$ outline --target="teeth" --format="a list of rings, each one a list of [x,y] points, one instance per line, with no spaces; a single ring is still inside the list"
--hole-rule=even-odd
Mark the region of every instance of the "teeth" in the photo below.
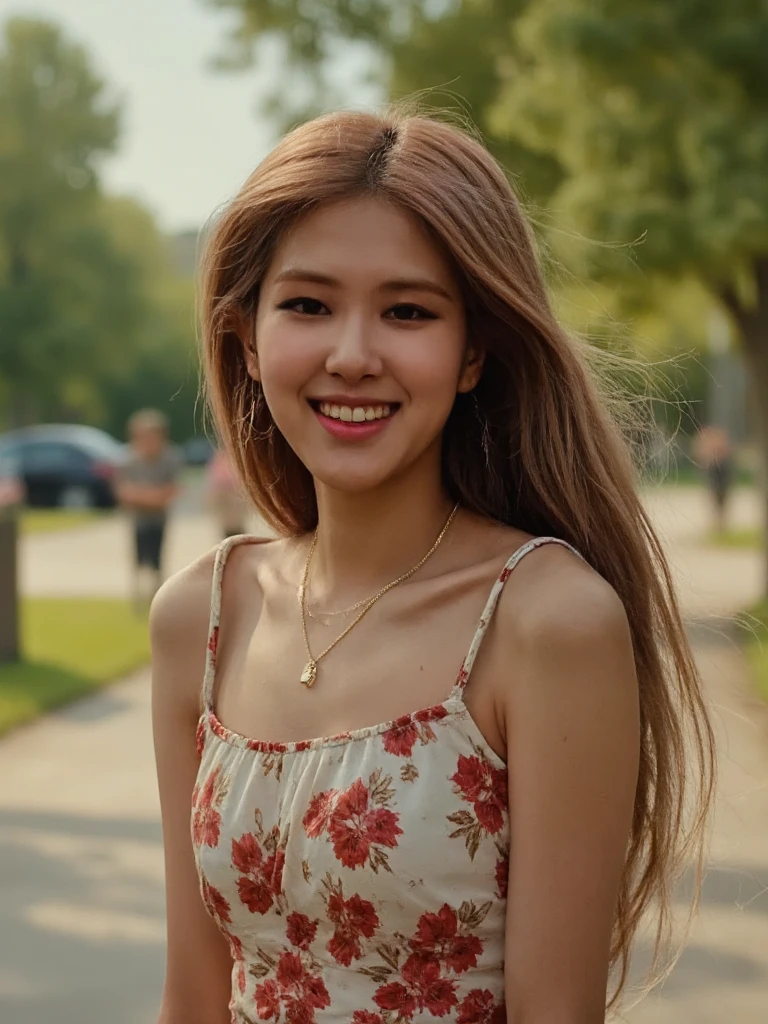
[[[341,406],[325,402],[320,402],[319,407],[322,414],[331,418],[347,422],[354,422],[359,423],[389,417],[392,413],[392,407],[388,405],[369,407],[358,407]]]

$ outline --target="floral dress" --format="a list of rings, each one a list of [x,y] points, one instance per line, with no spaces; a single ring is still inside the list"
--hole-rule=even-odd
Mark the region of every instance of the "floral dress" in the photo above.
[[[514,554],[495,583],[455,685],[444,702],[397,719],[335,736],[283,744],[249,739],[224,727],[217,719],[213,699],[222,575],[231,548],[256,539],[240,535],[221,544],[215,561],[210,630],[204,686],[205,709],[198,728],[199,772],[193,795],[191,830],[203,902],[228,940],[234,960],[230,1008],[232,1024],[324,1024],[393,1024],[447,1020],[460,1024],[504,1024],[504,942],[509,844],[506,765],[488,745],[465,705],[462,692],[504,584],[518,561],[541,543],[564,543],[549,537],[533,539]]]

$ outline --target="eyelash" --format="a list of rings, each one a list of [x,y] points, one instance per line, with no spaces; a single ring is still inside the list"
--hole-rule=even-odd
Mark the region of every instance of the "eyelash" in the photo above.
[[[412,303],[396,303],[385,312],[390,312],[394,310],[407,310],[420,314],[415,317],[398,318],[396,317],[388,318],[401,323],[414,323],[427,320],[436,320],[437,316],[422,306]],[[319,300],[304,296],[286,300],[278,305],[278,309],[296,312],[299,316],[311,317],[319,314],[302,311],[297,307],[302,305],[311,304],[321,307],[328,308]]]

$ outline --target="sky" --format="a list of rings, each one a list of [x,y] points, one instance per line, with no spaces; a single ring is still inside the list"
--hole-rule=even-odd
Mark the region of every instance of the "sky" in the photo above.
[[[232,195],[276,140],[274,130],[256,112],[261,79],[258,70],[234,73],[213,72],[210,65],[232,22],[229,14],[209,10],[201,0],[0,0],[0,23],[10,15],[41,16],[58,23],[70,37],[85,46],[99,74],[108,81],[123,104],[123,135],[119,153],[102,164],[107,189],[139,198],[152,210],[164,230],[198,229],[216,209]]]

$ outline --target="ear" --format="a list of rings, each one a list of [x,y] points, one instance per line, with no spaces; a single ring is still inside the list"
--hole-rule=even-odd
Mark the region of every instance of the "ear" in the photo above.
[[[246,316],[242,312],[233,316],[232,329],[237,336],[242,347],[243,355],[248,375],[257,382],[260,378],[255,332],[255,324],[253,319]]]
[[[479,381],[482,371],[485,357],[484,353],[469,346],[466,350],[457,387],[457,393],[469,393],[475,388]]]

